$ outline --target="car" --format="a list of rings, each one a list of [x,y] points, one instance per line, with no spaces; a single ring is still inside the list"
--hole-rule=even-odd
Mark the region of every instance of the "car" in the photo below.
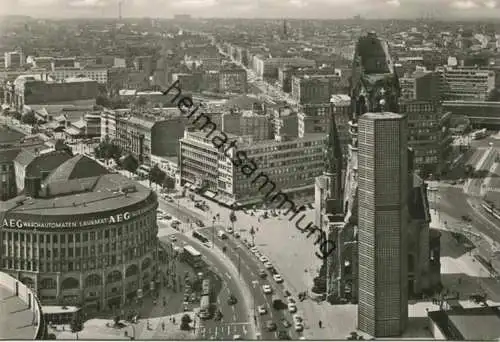
[[[177,237],[174,235],[170,235],[169,238],[172,242],[176,242],[177,241]]]
[[[299,314],[295,314],[292,316],[293,318],[294,323],[302,323],[303,319],[302,318]]]
[[[282,330],[278,332],[278,339],[281,340],[291,340],[291,338],[287,331]]]
[[[234,335],[233,338],[233,340],[242,340],[242,339],[241,335]]]
[[[259,260],[264,263],[270,260],[265,256],[263,255],[261,256],[260,256]]]
[[[240,238],[240,233],[236,232],[234,232],[234,237],[236,238]]]
[[[304,327],[302,323],[295,323],[294,326],[295,331],[299,332],[303,331]]]
[[[297,312],[297,308],[295,303],[288,303],[288,309],[290,313],[295,313]]]
[[[264,265],[267,269],[269,269],[273,268],[273,265],[268,261],[269,262],[265,262]]]
[[[165,220],[171,220],[172,218],[172,216],[168,215],[164,215],[163,218]]]
[[[295,304],[296,303],[295,299],[291,297],[287,297],[287,299],[288,303],[292,303]]]
[[[291,295],[290,291],[289,290],[285,290],[284,293],[285,297],[290,297]]]
[[[229,305],[233,305],[237,303],[237,300],[236,295],[235,297],[232,293],[228,299],[228,303]]]
[[[253,254],[258,258],[262,257],[261,256],[261,253],[258,251]]]
[[[259,305],[257,309],[259,314],[262,315],[263,315],[267,314],[267,310],[265,306],[261,305]]]
[[[272,294],[273,291],[272,290],[271,286],[267,284],[266,284],[262,286],[263,292],[266,294]]]
[[[258,252],[258,251],[257,247],[253,246],[255,247],[251,247],[250,250],[253,254],[254,253]]]
[[[277,327],[276,323],[270,320],[269,319],[266,323],[266,329],[270,332],[274,331],[278,328]]]
[[[259,273],[260,278],[266,278],[267,276],[267,272],[264,270],[260,270]]]
[[[275,274],[274,273],[273,278],[275,281],[275,282],[279,283],[283,283],[284,280],[283,279],[281,275],[279,274]]]
[[[201,220],[197,220],[196,223],[199,227],[204,227],[205,225],[204,224]]]
[[[226,231],[230,234],[233,234],[234,230],[230,227],[227,227]]]
[[[282,319],[281,322],[284,328],[288,328],[291,327],[291,323],[286,319]]]

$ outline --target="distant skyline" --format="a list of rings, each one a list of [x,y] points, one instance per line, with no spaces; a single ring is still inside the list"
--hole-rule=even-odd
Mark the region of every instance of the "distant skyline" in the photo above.
[[[431,17],[437,19],[449,19],[500,18],[500,0],[122,0],[122,17],[155,17],[164,18],[172,17],[176,14],[189,14],[194,17],[259,18],[302,18],[335,19],[352,17],[358,14],[366,18],[412,18]],[[101,17],[118,17],[118,6],[119,0],[0,0],[0,15],[23,15],[46,18]]]

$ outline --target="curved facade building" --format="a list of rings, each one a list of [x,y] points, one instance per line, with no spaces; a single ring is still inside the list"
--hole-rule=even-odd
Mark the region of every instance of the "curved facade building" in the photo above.
[[[111,174],[99,164],[85,156],[77,155],[64,163],[44,179],[27,179],[25,184],[26,194],[6,202],[0,207],[1,241],[0,266],[1,270],[15,277],[34,290],[44,305],[75,305],[98,310],[122,305],[127,300],[149,290],[158,276],[157,261],[157,230],[156,219],[157,199],[154,192],[118,174]]]

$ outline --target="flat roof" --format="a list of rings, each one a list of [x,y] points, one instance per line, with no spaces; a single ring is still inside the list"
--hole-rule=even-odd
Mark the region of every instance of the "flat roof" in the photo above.
[[[481,340],[485,341],[490,340],[495,340],[500,338],[500,314],[499,307],[483,307],[479,308],[472,308],[460,310],[453,310],[447,314],[453,325],[457,328],[465,340]]]
[[[42,306],[42,310],[43,314],[55,314],[68,313],[72,313],[76,312],[80,310],[81,309],[75,306],[64,306],[66,307],[60,306]]]
[[[360,119],[364,118],[369,119],[375,120],[375,119],[379,120],[384,119],[390,120],[403,118],[404,116],[400,114],[391,112],[381,112],[379,113],[366,113],[361,116]]]
[[[33,314],[31,310],[28,310],[27,304],[18,297],[13,295],[12,290],[4,286],[0,282],[0,312],[3,314],[0,314],[0,340],[24,340],[22,339],[33,340],[37,332],[37,326],[32,324],[33,318]]]
[[[47,197],[24,199],[23,203],[20,202],[21,197],[17,197],[5,202],[0,202],[0,216],[3,220],[15,219],[42,222],[49,220],[56,220],[72,221],[77,220],[76,216],[82,215],[90,219],[97,218],[104,213],[121,212],[128,210],[137,210],[143,207],[142,202],[150,198],[152,191],[140,184],[128,179],[120,174],[108,174],[102,176],[78,179],[74,179],[64,182],[49,184],[49,189],[60,190],[59,195]],[[119,190],[129,186],[134,186],[137,191],[125,193]],[[77,183],[81,185],[78,189],[74,187]],[[89,191],[84,191],[87,185],[90,187]],[[68,192],[64,191],[63,187],[68,187]]]

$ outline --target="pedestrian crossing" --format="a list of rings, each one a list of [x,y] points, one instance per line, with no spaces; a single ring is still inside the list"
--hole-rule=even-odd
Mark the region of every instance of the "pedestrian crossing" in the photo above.
[[[234,335],[240,335],[242,339],[247,339],[250,337],[248,335],[250,323],[249,322],[235,323],[222,323],[218,322],[221,324],[216,324],[213,326],[202,326],[199,328],[198,335],[200,339],[207,340],[233,340]]]

